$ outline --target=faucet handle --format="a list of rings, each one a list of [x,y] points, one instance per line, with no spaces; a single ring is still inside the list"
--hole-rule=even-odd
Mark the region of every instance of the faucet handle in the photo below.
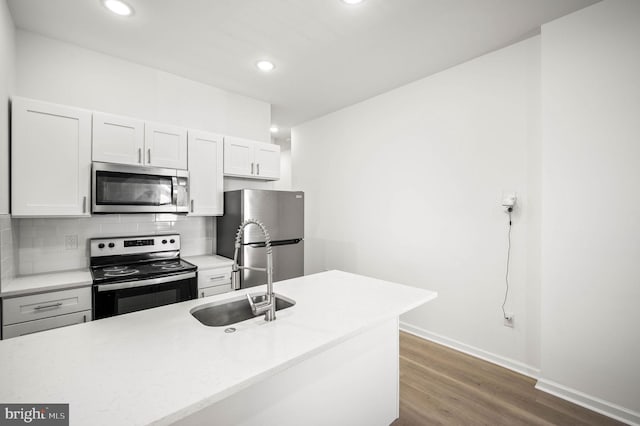
[[[247,299],[251,308],[253,315],[258,315],[258,310],[254,301],[250,294],[246,294]]]

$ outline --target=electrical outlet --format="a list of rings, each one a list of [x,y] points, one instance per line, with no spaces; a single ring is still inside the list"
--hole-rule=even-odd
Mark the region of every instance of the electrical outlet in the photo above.
[[[512,328],[514,327],[514,314],[512,313],[506,313],[504,319],[504,326]]]
[[[78,248],[78,235],[65,235],[65,249],[68,250],[73,250]]]

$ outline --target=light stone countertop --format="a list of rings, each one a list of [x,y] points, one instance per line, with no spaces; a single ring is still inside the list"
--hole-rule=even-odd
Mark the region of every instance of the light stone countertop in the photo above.
[[[234,260],[218,255],[201,255],[195,256],[183,257],[183,259],[197,266],[199,270],[204,270],[222,267],[232,266]]]
[[[0,400],[4,403],[70,403],[70,425],[129,425],[170,424],[383,322],[396,317],[437,297],[435,292],[337,271],[330,271],[274,283],[274,291],[296,301],[296,306],[277,312],[276,321],[266,323],[262,316],[232,325],[238,331],[230,334],[224,332],[225,327],[206,327],[190,314],[192,308],[212,302],[241,297],[246,293],[265,291],[263,286],[185,302],[0,341]]]
[[[93,285],[92,275],[88,268],[84,269],[57,272],[20,276],[7,281],[3,281],[1,285],[0,297],[11,297],[29,294],[87,286]]]
[[[93,280],[89,268],[85,269],[55,272],[29,275],[19,276],[9,280],[2,282],[0,290],[0,297],[12,297],[30,294],[88,286],[92,285]],[[233,264],[233,260],[217,255],[201,255],[183,258],[187,261],[195,265],[201,270],[230,266]]]

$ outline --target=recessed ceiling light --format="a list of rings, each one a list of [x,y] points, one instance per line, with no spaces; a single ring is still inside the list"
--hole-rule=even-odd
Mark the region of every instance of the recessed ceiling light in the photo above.
[[[273,124],[270,128],[270,132],[273,133],[277,133],[279,130],[278,126],[274,125]]]
[[[104,6],[112,12],[118,15],[123,16],[130,16],[133,12],[132,7],[120,0],[103,0]]]
[[[274,70],[275,66],[272,62],[265,60],[261,60],[256,63],[257,68],[264,72],[268,72]]]
[[[344,4],[345,3],[351,5],[353,5],[358,4],[363,2],[363,0],[342,0]]]

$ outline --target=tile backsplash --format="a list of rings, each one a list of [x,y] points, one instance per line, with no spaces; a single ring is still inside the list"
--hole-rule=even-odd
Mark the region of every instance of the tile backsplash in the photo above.
[[[89,266],[89,239],[113,236],[130,236],[169,233],[177,233],[181,235],[181,256],[189,256],[205,254],[212,254],[215,250],[215,217],[192,217],[170,214],[109,214],[82,218],[30,218],[12,219],[14,231],[14,263],[17,267],[16,275],[21,275],[84,268]],[[2,228],[3,243],[4,247],[4,228]],[[4,223],[0,218],[0,226]],[[4,249],[2,253],[4,263]]]
[[[14,254],[15,229],[12,229],[12,221],[10,215],[6,214],[0,216],[0,283],[4,281],[9,280],[15,276],[16,270]]]

